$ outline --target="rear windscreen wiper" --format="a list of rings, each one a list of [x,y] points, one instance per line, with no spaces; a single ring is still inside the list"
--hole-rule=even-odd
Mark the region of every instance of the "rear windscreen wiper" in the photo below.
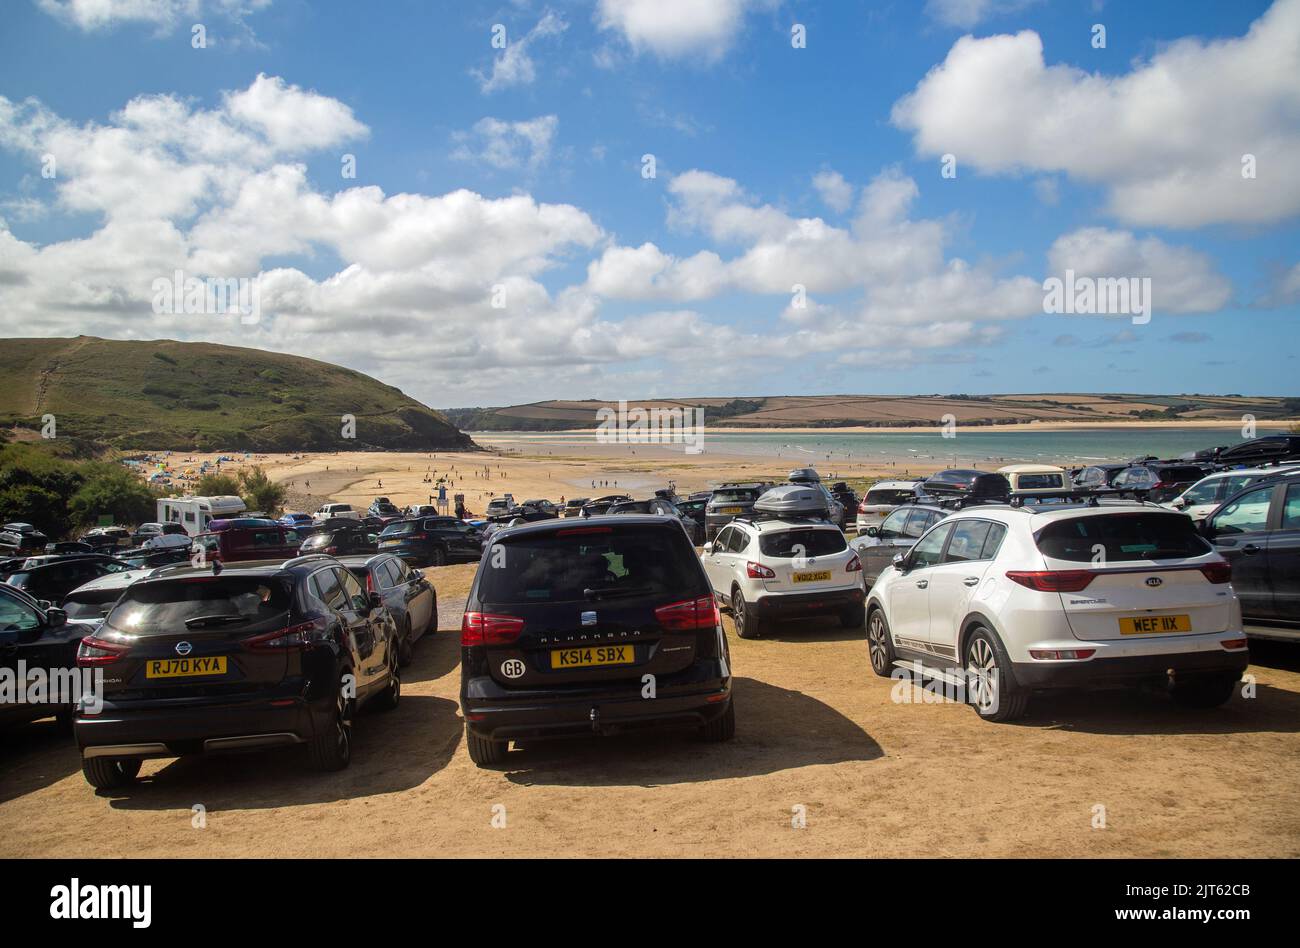
[[[223,614],[219,615],[200,616],[187,619],[184,624],[188,628],[196,628],[250,622],[249,616]]]

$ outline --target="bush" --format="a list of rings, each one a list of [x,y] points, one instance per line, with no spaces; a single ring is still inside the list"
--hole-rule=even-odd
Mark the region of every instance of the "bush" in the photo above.
[[[199,496],[234,496],[240,494],[240,485],[235,476],[217,473],[209,473],[202,476],[195,487],[194,493]]]
[[[68,501],[68,509],[75,524],[83,527],[94,526],[101,516],[111,515],[114,523],[136,524],[154,519],[156,508],[156,493],[132,472],[118,464],[102,462],[92,462],[84,465],[84,481]]]
[[[261,466],[255,466],[242,473],[240,479],[244,503],[249,510],[261,511],[269,516],[279,513],[286,497],[286,489],[281,485],[272,482],[267,476]]]

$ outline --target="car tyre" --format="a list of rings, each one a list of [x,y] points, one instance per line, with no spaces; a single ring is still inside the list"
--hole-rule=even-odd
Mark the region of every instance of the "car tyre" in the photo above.
[[[138,775],[143,761],[128,759],[92,758],[83,760],[82,764],[83,774],[88,783],[96,789],[112,789],[126,786],[134,782]]]
[[[495,765],[504,762],[508,753],[508,741],[496,741],[481,737],[472,732],[466,725],[466,740],[470,758],[479,768]]]
[[[313,768],[320,771],[329,772],[343,770],[350,764],[355,700],[346,696],[346,675],[338,683],[333,712],[328,726],[317,729],[309,746]]]
[[[1171,697],[1180,706],[1191,709],[1209,709],[1218,707],[1230,700],[1241,676],[1236,672],[1211,675],[1202,675],[1174,681],[1170,688]]]
[[[398,662],[400,666],[405,667],[409,665],[413,658],[413,636],[409,614],[404,621],[403,631],[398,648]]]
[[[702,726],[701,735],[704,741],[710,743],[719,743],[731,740],[734,736],[735,730],[734,696],[728,699],[726,710],[722,714]]]
[[[1028,694],[1017,687],[1012,676],[1010,659],[998,637],[984,625],[978,625],[972,630],[965,644],[964,666],[966,677],[967,701],[984,720],[1001,723],[1022,717],[1028,706]]]
[[[746,601],[741,590],[737,587],[733,592],[731,598],[731,608],[736,630],[739,637],[743,639],[753,639],[761,636],[763,629],[763,624]]]
[[[438,567],[446,565],[448,560],[446,549],[439,547],[433,550],[431,561],[431,566]]]
[[[881,677],[891,677],[897,656],[892,641],[892,635],[882,609],[876,607],[871,610],[867,617],[867,637],[870,663],[874,673]]]
[[[841,626],[846,629],[862,629],[865,619],[865,610],[863,606],[859,605],[841,612],[839,618]]]
[[[376,707],[382,711],[393,711],[399,706],[401,694],[400,653],[397,653],[390,663],[388,683],[384,690],[376,699]]]

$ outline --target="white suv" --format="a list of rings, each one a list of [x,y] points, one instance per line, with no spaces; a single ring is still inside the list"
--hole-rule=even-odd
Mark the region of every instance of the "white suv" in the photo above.
[[[702,560],[717,600],[732,612],[737,632],[742,638],[758,637],[772,620],[821,615],[837,615],[845,628],[861,628],[864,617],[864,587],[860,562],[839,528],[828,521],[797,519],[737,519],[726,525],[712,542],[705,545]]]
[[[921,491],[922,481],[885,480],[875,483],[867,491],[857,509],[855,525],[858,534],[864,533],[868,527],[880,525],[888,514],[902,504],[912,502]]]
[[[1174,698],[1187,706],[1212,707],[1227,702],[1249,659],[1239,602],[1230,584],[1231,569],[1185,516],[1150,504],[1118,503],[1095,506],[1075,505],[984,507],[960,511],[937,523],[880,575],[867,598],[867,637],[872,668],[881,677],[918,662],[934,677],[957,687],[984,719],[1011,720],[1024,713],[1030,692],[1041,689],[1137,684],[1149,681],[1169,684]]]
[[[1299,469],[1300,464],[1284,464],[1275,466],[1233,470],[1210,474],[1186,489],[1184,493],[1161,505],[1185,513],[1195,521],[1201,521],[1216,510],[1223,501],[1233,496],[1243,489],[1263,479]]]
[[[314,520],[318,522],[336,518],[360,519],[360,514],[347,503],[328,503],[323,505],[312,515]]]

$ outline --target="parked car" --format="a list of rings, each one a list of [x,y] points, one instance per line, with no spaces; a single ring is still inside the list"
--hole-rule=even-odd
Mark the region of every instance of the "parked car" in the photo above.
[[[485,517],[489,519],[501,516],[506,515],[514,505],[513,495],[507,494],[500,497],[494,497],[489,501],[485,510]]]
[[[1291,460],[1300,460],[1300,435],[1288,435],[1271,435],[1253,439],[1219,450],[1215,459],[1218,464],[1231,466],[1242,465],[1253,466],[1268,462],[1279,462]]]
[[[879,526],[868,526],[863,534],[851,540],[850,544],[859,557],[862,566],[864,586],[869,590],[884,570],[890,566],[898,553],[907,551],[933,525],[953,511],[936,503],[908,503],[899,506],[890,512]]]
[[[111,549],[122,547],[129,547],[133,544],[131,531],[119,526],[105,526],[91,529],[81,536],[81,540],[93,546],[98,550]]]
[[[225,562],[267,560],[284,560],[297,555],[301,541],[293,530],[278,524],[272,524],[267,526],[253,527],[233,527],[219,531],[201,533],[193,538],[192,549],[201,553],[204,560]]]
[[[130,564],[105,556],[91,555],[43,558],[31,558],[19,569],[9,574],[5,582],[37,599],[59,606],[68,593],[91,580],[107,574],[131,569]]]
[[[846,528],[851,520],[855,520],[860,500],[855,491],[846,483],[841,481],[833,483],[829,489],[835,500],[840,503],[845,512],[845,522],[841,525]]]
[[[1059,494],[1066,497],[1076,489],[1063,469],[1054,465],[1031,464],[1012,464],[998,469],[998,473],[1006,477],[1011,495],[1044,495]]]
[[[400,558],[389,554],[379,554],[370,556],[348,556],[338,558],[365,586],[368,592],[378,593],[393,619],[396,628],[399,662],[404,667],[411,663],[414,644],[426,634],[436,632],[438,620],[436,591],[420,571],[412,568]]]
[[[881,574],[868,596],[868,647],[872,671],[888,678],[897,662],[918,662],[957,677],[968,701],[985,720],[1008,721],[1022,716],[1033,691],[1060,688],[1161,683],[1180,704],[1204,709],[1227,702],[1248,663],[1247,643],[1230,567],[1182,514],[1139,504],[1099,506],[1056,504],[1018,507],[994,506],[963,509],[937,523]]]
[[[1147,462],[1128,467],[1113,479],[1111,486],[1122,497],[1148,500],[1157,504],[1169,501],[1203,478],[1209,471],[1199,466],[1180,463]]]
[[[147,541],[166,535],[178,535],[186,538],[186,542],[188,545],[188,535],[183,525],[179,523],[146,522],[139,525],[131,536],[131,543],[136,546],[145,545]]]
[[[0,667],[11,681],[19,680],[20,661],[26,669],[41,668],[52,674],[62,670],[75,669],[78,644],[83,633],[77,627],[68,625],[66,615],[61,609],[45,606],[21,590],[0,583]],[[51,716],[59,717],[63,724],[71,724],[72,703],[44,701],[40,703],[10,700],[0,703],[0,726],[11,726]]]
[[[31,524],[23,522],[13,522],[4,524],[0,532],[0,553],[7,555],[19,555],[44,550],[49,540],[47,536]]]
[[[731,522],[735,517],[749,514],[752,510],[753,503],[766,490],[773,485],[769,482],[737,482],[720,484],[715,488],[706,507],[705,516],[705,542],[715,539],[722,527]]]
[[[902,504],[916,500],[920,491],[922,482],[918,480],[884,480],[871,485],[858,505],[855,523],[856,532],[861,535],[870,527],[880,525],[889,513]]]
[[[559,510],[550,501],[542,500],[528,500],[511,508],[503,516],[512,519],[520,519],[530,522],[559,517]]]
[[[847,508],[835,498],[831,491],[822,483],[819,473],[814,468],[803,468],[790,471],[788,478],[789,484],[814,488],[824,494],[828,513],[828,519],[842,529],[846,527],[849,514]],[[852,509],[856,510],[856,505]]]
[[[759,637],[775,620],[836,615],[844,628],[862,628],[864,592],[859,557],[849,547],[841,530],[831,523],[802,520],[737,518],[723,528],[715,540],[705,546],[702,561],[717,599],[733,613],[737,634],[743,638]]]
[[[582,507],[580,514],[582,518],[604,515],[613,504],[632,500],[630,496],[623,494],[617,494],[597,498],[589,502]]]
[[[335,556],[341,556],[359,554],[374,554],[378,549],[378,529],[351,521],[350,525],[316,532],[305,538],[299,549],[300,554],[319,553]]]
[[[712,493],[711,491],[692,493],[688,498],[682,500],[675,505],[682,516],[694,522],[696,529],[691,535],[698,538],[697,545],[702,544],[705,531],[707,505]]]
[[[1300,624],[1300,472],[1291,472],[1258,481],[1231,497],[1203,520],[1201,531],[1220,555],[1231,564],[1233,587],[1246,617],[1256,622]],[[1272,635],[1300,641],[1300,629],[1289,635]]]
[[[62,608],[66,615],[68,623],[81,629],[81,635],[93,634],[126,588],[137,580],[160,573],[160,567],[143,567],[106,574],[91,580],[68,593],[63,600]]]
[[[1100,490],[1111,487],[1114,479],[1131,465],[1124,463],[1106,463],[1086,466],[1082,468],[1073,476],[1072,480],[1075,487],[1090,490]]]
[[[284,525],[294,529],[303,528],[309,528],[314,522],[314,518],[312,514],[301,512],[286,512],[279,518],[279,522]]]
[[[343,769],[350,763],[355,712],[369,704],[388,710],[398,706],[401,687],[395,627],[378,593],[369,594],[349,571],[330,557],[306,556],[283,562],[242,564],[217,571],[184,568],[133,583],[107,616],[98,633],[83,640],[77,657],[80,667],[104,669],[103,707],[99,714],[77,712],[74,729],[86,780],[97,789],[117,788],[134,780],[144,759],[210,752],[276,749],[305,744],[314,767],[326,771]]]
[[[405,518],[414,518],[432,516],[439,516],[438,508],[434,505],[428,504],[414,504],[405,508],[404,514]]]
[[[620,501],[610,505],[604,514],[608,516],[637,515],[654,515],[672,518],[679,523],[693,546],[703,545],[703,534],[695,520],[685,515],[670,501],[660,496],[644,500],[632,500]]]
[[[441,566],[459,560],[477,560],[481,554],[479,530],[456,518],[439,516],[399,521],[386,526],[378,537],[377,551],[397,556],[412,566]]]
[[[1004,475],[970,469],[948,469],[931,475],[923,481],[923,492],[927,495],[952,499],[962,503],[1003,502],[1009,500],[1011,491],[1010,483]]]
[[[554,519],[501,531],[485,552],[467,599],[461,634],[461,700],[470,757],[479,767],[504,762],[510,742],[584,733],[608,734],[641,727],[679,725],[696,729],[706,741],[728,741],[734,734],[735,718],[728,648],[707,576],[681,528],[662,517],[627,515],[573,525]],[[646,675],[654,676],[654,698],[646,698]]]
[[[312,515],[314,520],[321,521],[338,518],[343,518],[355,520],[360,520],[360,514],[347,503],[325,503]]]
[[[54,541],[46,544],[44,550],[45,554],[62,556],[67,555],[81,555],[94,554],[96,551],[94,547],[80,541]]]
[[[576,517],[580,515],[582,507],[590,502],[590,498],[571,498],[566,501],[563,511],[563,518]]]
[[[1225,499],[1232,497],[1248,486],[1265,479],[1277,477],[1279,474],[1300,469],[1300,465],[1281,466],[1230,470],[1207,475],[1177,496],[1161,505],[1184,512],[1198,523],[1220,506]]]
[[[367,511],[367,516],[386,521],[398,519],[402,518],[402,513],[397,506],[387,501],[387,498],[377,498],[372,502]]]
[[[145,550],[125,551],[117,558],[134,568],[154,568],[189,561],[192,555],[192,548],[175,546],[154,550]]]

